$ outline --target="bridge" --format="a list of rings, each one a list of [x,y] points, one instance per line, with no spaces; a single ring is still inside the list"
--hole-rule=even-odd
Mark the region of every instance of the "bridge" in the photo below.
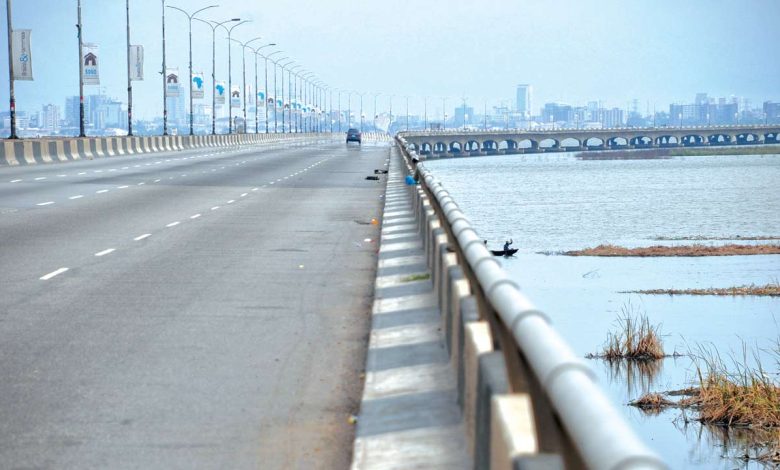
[[[402,133],[405,140],[422,157],[437,156],[482,155],[528,153],[558,151],[576,151],[622,149],[638,149],[707,146],[780,144],[780,126],[774,125],[742,126],[639,128],[583,129],[566,129],[533,131],[515,130],[493,131],[468,131],[458,130]]]
[[[10,467],[269,468],[426,468],[663,469],[667,466],[640,440],[595,383],[590,372],[489,253],[457,204],[430,172],[413,166],[414,149],[402,138],[392,147],[380,136],[364,136],[364,146],[345,146],[342,134],[318,134],[230,138],[71,139],[6,143],[5,165],[0,165],[0,264],[0,376],[0,460]],[[407,185],[405,177],[419,175],[420,185]]]

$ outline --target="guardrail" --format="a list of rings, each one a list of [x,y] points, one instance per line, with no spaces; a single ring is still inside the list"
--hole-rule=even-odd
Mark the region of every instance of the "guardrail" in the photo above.
[[[403,137],[395,137],[406,163],[406,172],[420,184],[410,186],[418,225],[442,314],[442,329],[459,384],[459,399],[476,468],[541,468],[585,468],[603,470],[646,469],[666,469],[667,465],[640,440],[597,385],[593,371],[570,348],[551,326],[548,317],[531,303],[487,249],[467,218],[434,175],[420,164],[416,154],[409,150]]]
[[[0,166],[10,166],[69,161],[121,155],[127,155],[211,147],[219,147],[308,138],[332,134],[304,133],[274,133],[272,134],[248,134],[177,136],[142,136],[63,138],[51,138],[8,140],[2,140],[0,147]]]

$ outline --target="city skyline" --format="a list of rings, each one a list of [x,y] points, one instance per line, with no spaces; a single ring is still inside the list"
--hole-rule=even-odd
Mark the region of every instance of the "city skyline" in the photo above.
[[[749,4],[725,0],[716,13],[702,0],[679,5],[669,1],[627,5],[611,0],[588,6],[572,1],[538,2],[491,1],[474,11],[466,1],[416,3],[406,0],[399,5],[351,1],[325,2],[304,1],[293,17],[290,4],[280,3],[259,8],[229,0],[199,16],[205,19],[245,18],[253,20],[233,33],[240,40],[263,36],[297,61],[331,86],[369,94],[379,93],[379,108],[388,110],[391,93],[396,116],[408,95],[411,111],[421,114],[425,96],[433,114],[442,107],[435,104],[443,95],[453,104],[464,96],[476,107],[512,105],[517,82],[533,85],[533,113],[540,103],[559,102],[582,106],[595,99],[610,107],[627,108],[634,99],[651,108],[684,101],[704,90],[713,96],[744,96],[755,104],[780,100],[780,91],[773,80],[780,70],[770,51],[777,34],[771,24],[772,12],[780,13],[780,3],[759,0]],[[63,105],[66,97],[78,94],[75,23],[75,2],[31,1],[14,3],[14,29],[31,29],[35,82],[16,82],[17,109],[33,112],[48,104]],[[102,57],[100,87],[85,87],[85,94],[104,94],[126,103],[126,58],[124,30],[124,1],[83,0],[84,39],[99,44]],[[145,80],[133,82],[135,118],[149,120],[162,114],[160,1],[131,0],[131,43],[145,46]],[[458,34],[457,28],[416,28],[413,39],[397,31],[390,20],[407,6],[422,17],[433,15],[442,20],[468,19],[497,26],[484,35]],[[178,67],[183,76],[187,73],[186,17],[170,8],[166,13],[166,47],[169,67]],[[205,25],[193,25],[193,68],[206,76],[206,96],[195,104],[211,104],[211,33]],[[227,40],[217,33],[217,80],[227,80]],[[241,46],[232,45],[232,80],[241,82]],[[670,9],[684,14],[706,9],[708,16],[705,27],[683,15],[666,15]],[[500,26],[502,14],[526,17],[523,28]],[[254,60],[250,52],[247,58],[247,82],[254,83]],[[579,28],[576,24],[599,17],[598,28]],[[8,102],[7,73],[0,87],[0,100]],[[640,24],[611,21],[625,17],[644,18]],[[208,4],[189,5],[168,0],[168,5],[195,9]],[[0,60],[7,64],[7,44],[3,45]],[[452,64],[459,65],[442,80],[440,70],[452,70]],[[711,39],[713,30],[724,42],[716,44]],[[383,54],[375,53],[383,44],[392,46]],[[347,97],[342,95],[342,108],[346,108]],[[678,40],[684,32],[687,40]]]

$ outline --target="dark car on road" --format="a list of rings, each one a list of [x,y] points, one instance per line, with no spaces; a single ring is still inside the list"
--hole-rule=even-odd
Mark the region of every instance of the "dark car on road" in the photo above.
[[[360,144],[362,139],[361,132],[357,129],[352,128],[347,131],[346,139],[346,143],[352,142],[356,142]]]

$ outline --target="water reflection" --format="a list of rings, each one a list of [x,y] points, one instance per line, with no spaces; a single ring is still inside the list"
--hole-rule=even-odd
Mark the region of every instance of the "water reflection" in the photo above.
[[[663,369],[664,360],[642,360],[620,359],[604,359],[600,360],[604,373],[612,384],[625,384],[626,396],[631,397],[638,397],[651,392],[654,388],[656,381]]]
[[[776,455],[772,459],[772,454],[777,452],[780,441],[780,430],[764,428],[742,428],[703,424],[695,420],[690,414],[683,411],[678,418],[673,421],[676,427],[691,445],[689,454],[693,461],[709,459],[709,449],[715,448],[721,450],[721,458],[729,460],[730,468],[754,469],[773,468],[780,468],[780,463]]]

